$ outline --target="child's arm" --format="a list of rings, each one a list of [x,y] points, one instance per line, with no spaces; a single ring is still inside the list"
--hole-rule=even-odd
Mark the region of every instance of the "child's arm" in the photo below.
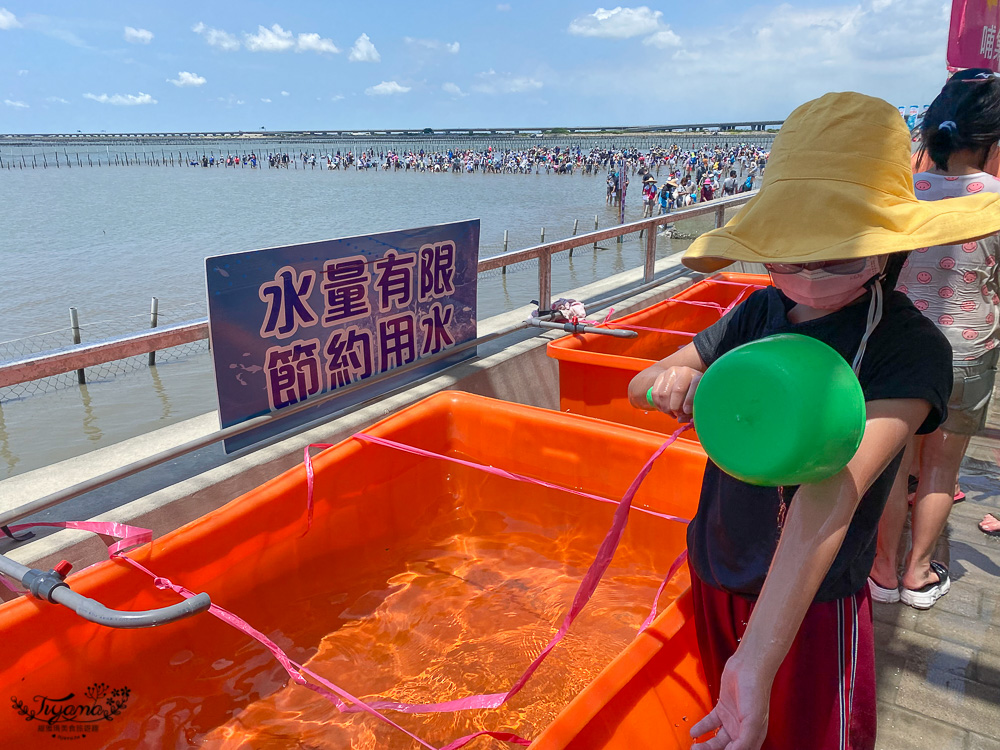
[[[845,469],[824,482],[801,486],[792,501],[772,564],[740,645],[724,667],[719,702],[713,711],[691,729],[693,738],[718,729],[716,737],[693,746],[693,750],[757,750],[766,736],[771,684],[793,641],[804,617],[839,550],[861,497],[925,420],[931,405],[920,399],[893,399],[868,402],[866,430],[859,450]]]

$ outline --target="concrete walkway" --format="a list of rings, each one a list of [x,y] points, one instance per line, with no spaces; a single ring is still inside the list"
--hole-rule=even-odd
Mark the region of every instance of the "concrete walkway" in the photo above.
[[[960,480],[968,500],[954,506],[946,530],[941,539],[936,558],[948,566],[953,579],[950,592],[930,610],[919,611],[902,604],[874,604],[879,721],[878,750],[1000,750],[1000,538],[989,538],[976,528],[985,513],[1000,514],[999,441],[975,437],[967,455]],[[1000,420],[994,412],[988,426],[996,426]],[[997,412],[999,399],[995,393],[992,411]]]

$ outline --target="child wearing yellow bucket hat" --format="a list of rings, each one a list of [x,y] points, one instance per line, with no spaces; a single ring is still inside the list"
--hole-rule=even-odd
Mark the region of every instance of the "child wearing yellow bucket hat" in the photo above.
[[[756,487],[726,474],[710,460],[706,467],[698,511],[687,532],[700,655],[717,706],[691,729],[694,737],[711,736],[692,747],[704,750],[874,749],[876,743],[873,616],[867,580],[875,553],[877,526],[908,437],[935,430],[946,416],[952,377],[949,341],[893,286],[909,250],[984,236],[1000,230],[1000,194],[980,194],[931,204],[916,199],[910,171],[910,135],[895,106],[857,93],[837,93],[803,104],[789,116],[774,142],[761,190],[727,225],[697,238],[682,260],[695,271],[712,272],[737,261],[765,263],[775,286],[758,291],[683,349],[639,373],[629,385],[629,399],[636,408],[648,409],[647,392],[656,409],[691,420],[696,389],[705,369],[734,348],[775,334],[796,333],[824,341],[851,364],[863,391],[867,414],[861,446],[845,468],[828,479],[794,487]],[[815,405],[796,405],[808,413]]]

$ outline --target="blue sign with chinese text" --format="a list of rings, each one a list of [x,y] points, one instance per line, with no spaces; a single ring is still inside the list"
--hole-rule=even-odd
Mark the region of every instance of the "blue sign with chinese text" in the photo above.
[[[476,337],[476,299],[480,221],[469,221],[210,257],[206,259],[210,335],[222,428],[275,411],[449,349]],[[392,390],[405,382],[448,367],[475,354],[472,348],[334,399],[327,403],[224,441],[229,453]]]

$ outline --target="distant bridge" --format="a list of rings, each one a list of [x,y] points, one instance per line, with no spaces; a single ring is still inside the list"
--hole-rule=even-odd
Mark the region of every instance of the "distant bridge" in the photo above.
[[[719,121],[693,124],[608,126],[489,128],[472,128],[326,129],[295,131],[251,131],[229,130],[186,132],[132,133],[0,134],[0,142],[23,141],[114,141],[125,139],[157,141],[183,139],[187,140],[252,139],[283,140],[302,140],[406,138],[489,137],[494,136],[517,137],[600,136],[675,133],[705,133],[735,131],[763,132],[781,126],[783,120],[770,121]]]

